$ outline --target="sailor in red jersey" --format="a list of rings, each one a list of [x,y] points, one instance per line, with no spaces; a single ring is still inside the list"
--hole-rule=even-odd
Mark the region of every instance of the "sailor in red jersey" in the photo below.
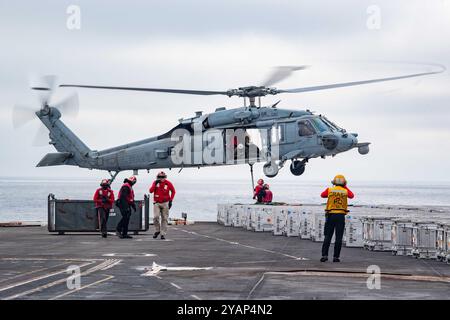
[[[168,219],[169,215],[169,211],[172,206],[172,202],[176,193],[173,184],[167,180],[167,175],[162,171],[157,175],[157,179],[151,185],[149,192],[154,194],[154,220],[155,232],[153,238],[157,238],[161,233],[161,239],[164,240],[167,232]]]
[[[119,222],[116,229],[116,233],[119,238],[124,239],[130,239],[133,237],[128,234],[128,230],[129,222],[131,215],[131,209],[136,210],[133,187],[137,180],[135,176],[125,179],[123,184],[119,192],[118,196],[117,205],[121,212],[122,218]]]
[[[110,180],[106,179],[103,179],[100,184],[100,188],[98,188],[94,194],[93,198],[97,212],[100,230],[103,238],[107,238],[107,225],[109,214],[114,202],[114,193],[112,189],[111,191],[110,184]]]

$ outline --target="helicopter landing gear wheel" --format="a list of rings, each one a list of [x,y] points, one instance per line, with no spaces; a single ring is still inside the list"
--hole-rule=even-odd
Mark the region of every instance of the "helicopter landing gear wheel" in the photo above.
[[[279,169],[277,164],[273,162],[268,162],[270,163],[266,163],[263,167],[263,171],[266,176],[270,178],[275,177],[278,173]]]
[[[305,169],[305,164],[303,161],[295,160],[294,162],[293,160],[290,166],[290,170],[293,175],[298,176],[302,175],[304,173]]]

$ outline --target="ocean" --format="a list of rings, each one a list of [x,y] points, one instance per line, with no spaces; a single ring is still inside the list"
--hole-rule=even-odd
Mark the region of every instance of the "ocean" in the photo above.
[[[47,196],[51,193],[55,194],[56,198],[65,199],[91,199],[98,185],[98,181],[91,179],[58,179],[16,178],[0,178],[0,222],[13,221],[47,221]],[[201,221],[216,221],[217,203],[253,203],[251,183],[247,180],[243,181],[232,181],[222,180],[218,181],[183,179],[178,178],[172,180],[177,191],[173,207],[170,213],[171,217],[181,217],[182,212],[188,213],[188,220]],[[349,187],[355,194],[355,198],[349,202],[355,204],[377,205],[450,206],[450,183],[438,183],[434,184],[419,182],[412,183],[408,182],[354,182]],[[312,203],[317,204],[324,203],[319,194],[329,185],[316,181],[286,181],[273,179],[271,183],[271,188],[274,194],[274,201],[290,203]],[[137,199],[143,199],[144,193],[148,193],[150,180],[145,182],[139,180],[135,187],[135,191]],[[122,182],[117,180],[112,186],[116,193]]]

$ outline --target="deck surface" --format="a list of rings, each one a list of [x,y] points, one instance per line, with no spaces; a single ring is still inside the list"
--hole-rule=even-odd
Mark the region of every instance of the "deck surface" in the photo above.
[[[61,235],[51,234],[43,227],[18,227],[0,228],[0,299],[214,299],[450,299],[450,265],[432,260],[419,260],[411,257],[395,256],[388,252],[372,252],[357,248],[342,248],[341,263],[319,263],[321,244],[293,237],[274,236],[270,233],[259,233],[219,225],[215,223],[197,223],[189,226],[170,226],[166,241],[152,239],[152,229],[129,240],[110,235],[107,239],[103,239],[97,234],[71,234]],[[382,273],[380,289],[367,289],[367,268],[372,265],[378,266]],[[80,287],[68,289],[69,266],[80,267]],[[73,288],[73,281],[69,280],[69,286]]]

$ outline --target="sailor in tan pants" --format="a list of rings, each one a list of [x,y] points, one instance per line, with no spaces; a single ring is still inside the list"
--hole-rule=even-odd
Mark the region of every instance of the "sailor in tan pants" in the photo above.
[[[157,175],[157,179],[155,180],[150,188],[150,193],[154,193],[154,219],[155,232],[153,238],[157,238],[161,233],[161,239],[164,240],[167,230],[169,211],[172,206],[172,202],[175,195],[175,189],[171,182],[167,180],[167,175],[162,171]]]

